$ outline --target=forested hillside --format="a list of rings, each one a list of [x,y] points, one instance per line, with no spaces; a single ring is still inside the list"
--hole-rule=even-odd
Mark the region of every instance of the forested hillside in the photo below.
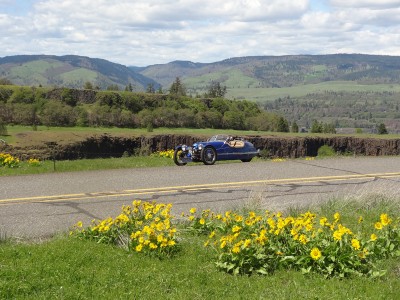
[[[354,54],[334,54],[332,55],[308,55],[240,57],[227,59],[219,62],[205,64],[179,61],[172,62],[167,64],[149,66],[141,70],[140,73],[155,80],[164,86],[171,84],[176,76],[181,76],[188,88],[194,93],[204,90],[211,80],[218,81],[226,85],[228,89],[253,88],[280,88],[311,84],[330,81],[349,81],[361,84],[400,84],[400,56],[389,56]]]

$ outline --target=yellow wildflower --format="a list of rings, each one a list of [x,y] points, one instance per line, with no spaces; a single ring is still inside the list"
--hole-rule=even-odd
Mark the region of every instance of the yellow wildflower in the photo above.
[[[315,248],[312,249],[310,253],[311,258],[315,260],[318,260],[322,255],[319,249],[315,247]]]
[[[359,240],[355,239],[352,239],[351,242],[352,247],[356,250],[359,250],[360,248],[360,244]]]
[[[323,218],[320,218],[319,222],[321,226],[325,226],[327,224],[328,220],[326,217],[321,217]]]
[[[137,245],[135,249],[137,252],[141,252],[143,247],[143,246],[144,245],[141,244]]]
[[[191,208],[190,211],[191,214],[195,214],[197,210],[195,209],[197,208]]]
[[[235,217],[235,221],[238,222],[242,222],[243,220],[243,216],[239,215],[236,215]]]
[[[235,245],[232,249],[232,252],[237,254],[238,253],[240,252],[240,247],[236,246]]]
[[[226,241],[225,240],[221,242],[220,247],[222,250],[226,245]]]
[[[337,223],[340,219],[340,215],[337,211],[334,215],[334,219]]]
[[[306,244],[308,241],[307,237],[303,234],[301,234],[299,238],[299,242],[303,244]]]
[[[359,224],[363,222],[363,218],[361,215],[358,220],[358,222]]]
[[[380,219],[382,225],[385,226],[389,225],[391,223],[391,219],[389,218],[387,214],[381,214]]]
[[[377,235],[375,234],[371,234],[370,239],[372,240],[370,241],[375,241],[377,239]]]
[[[203,225],[206,223],[204,218],[201,218],[199,221],[200,224]]]
[[[382,223],[380,222],[376,222],[375,225],[374,225],[377,230],[381,230],[383,227]]]
[[[250,239],[246,239],[243,245],[244,248],[247,248],[249,245],[250,247],[251,241]]]

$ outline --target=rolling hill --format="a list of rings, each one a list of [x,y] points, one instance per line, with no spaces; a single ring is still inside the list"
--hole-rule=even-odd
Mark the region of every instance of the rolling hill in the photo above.
[[[229,98],[256,100],[274,100],[279,97],[290,95],[292,87],[303,96],[307,94],[310,87],[314,92],[320,85],[324,89],[330,83],[339,83],[345,86],[386,85],[400,85],[400,56],[394,56],[351,54],[333,54],[331,55],[303,55],[281,56],[261,56],[232,58],[213,63],[195,63],[187,61],[176,61],[165,64],[154,65],[136,70],[143,75],[153,79],[165,87],[169,87],[176,77],[180,77],[191,94],[201,94],[206,90],[211,81],[218,81],[227,87]]]
[[[148,84],[158,85],[155,81],[140,74],[125,66],[107,61],[108,60],[72,55],[61,56],[47,55],[17,55],[0,58],[0,77],[6,78],[17,85],[25,85],[60,86],[78,88],[82,88],[86,82],[91,82],[93,86],[97,86],[101,89],[105,89],[111,85],[117,85],[122,89],[129,84],[133,85],[134,90],[141,91],[145,90]]]

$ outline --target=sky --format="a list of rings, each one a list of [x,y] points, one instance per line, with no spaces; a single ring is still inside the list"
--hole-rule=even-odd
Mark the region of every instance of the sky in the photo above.
[[[14,0],[0,0],[0,57],[25,54],[78,55],[104,59],[128,66],[144,66],[166,63],[177,60],[207,63],[242,56],[353,53],[388,55],[400,56],[400,0],[194,0],[43,0],[18,1]]]

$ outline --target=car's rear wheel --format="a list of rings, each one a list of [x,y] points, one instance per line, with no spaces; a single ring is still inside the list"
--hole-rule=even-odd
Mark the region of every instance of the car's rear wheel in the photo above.
[[[187,163],[182,161],[182,154],[183,154],[181,149],[176,149],[174,152],[173,161],[174,159],[175,164],[179,166],[183,166],[187,164]]]
[[[205,147],[201,152],[201,158],[204,164],[207,165],[213,165],[215,162],[217,158],[217,154],[214,148],[212,147]]]

